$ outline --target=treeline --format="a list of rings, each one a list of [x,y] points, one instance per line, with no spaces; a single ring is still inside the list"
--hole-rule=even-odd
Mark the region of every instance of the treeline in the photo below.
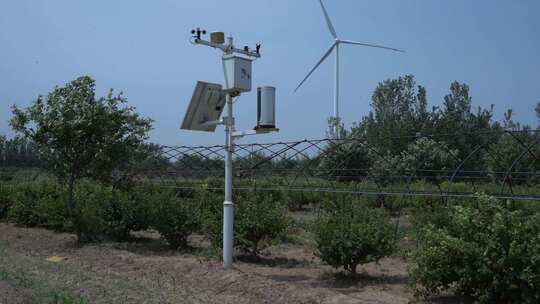
[[[0,167],[27,168],[32,168],[47,169],[47,164],[39,155],[39,150],[33,141],[21,136],[17,136],[8,140],[6,136],[0,135]],[[117,174],[121,171],[128,171],[132,174],[143,172],[163,171],[171,165],[161,154],[160,146],[152,143],[141,143],[138,147],[134,149],[130,155],[126,155],[125,159],[119,163],[118,168],[116,168]]]
[[[434,175],[438,172],[447,173],[459,167],[460,171],[481,172],[495,176],[508,170],[515,172],[531,172],[540,170],[540,163],[535,156],[540,150],[536,128],[513,121],[511,109],[506,112],[504,121],[498,122],[493,119],[493,105],[488,109],[473,106],[468,85],[457,82],[451,84],[449,93],[444,98],[442,106],[428,109],[428,99],[426,90],[422,85],[417,85],[412,74],[396,79],[386,80],[380,83],[373,93],[370,113],[349,129],[345,129],[340,121],[331,120],[328,135],[333,138],[354,139],[351,143],[332,147],[328,154],[333,155],[322,162],[323,167],[338,172],[343,169],[366,168],[372,178],[383,185],[391,182],[399,175],[405,176],[416,175]],[[540,120],[540,102],[535,109]]]
[[[382,186],[401,181],[405,178],[424,179],[437,182],[447,179],[458,168],[460,175],[474,176],[483,178],[498,179],[508,175],[515,180],[525,179],[523,172],[530,173],[540,170],[540,161],[535,157],[540,154],[539,128],[514,121],[511,109],[506,111],[504,120],[500,122],[493,119],[493,108],[474,107],[468,84],[453,82],[440,107],[428,108],[428,97],[426,89],[417,83],[412,75],[382,81],[373,92],[370,113],[346,130],[340,121],[330,118],[327,136],[330,141],[314,143],[312,149],[288,149],[283,145],[261,149],[257,146],[240,148],[234,163],[237,177],[269,175],[269,170],[284,176],[290,169],[292,175],[303,169],[309,176],[347,181],[368,179]],[[210,177],[223,170],[223,160],[218,157],[207,157],[186,148],[175,152],[168,167],[189,177],[189,171],[195,176]],[[540,103],[535,109],[540,120]],[[216,155],[209,150],[202,154]],[[246,152],[254,148],[260,152]]]
[[[371,111],[347,130],[340,121],[329,119],[328,137],[334,140],[327,144],[320,144],[323,149],[319,154],[297,153],[272,155],[268,152],[255,152],[246,157],[235,157],[235,168],[239,176],[268,174],[263,172],[271,169],[286,175],[286,170],[316,169],[312,173],[320,177],[342,180],[359,180],[367,177],[383,186],[394,182],[405,176],[422,179],[440,180],[459,167],[461,174],[475,174],[497,178],[505,175],[510,170],[514,179],[521,177],[514,172],[534,172],[540,170],[540,162],[536,157],[540,152],[537,127],[514,121],[511,109],[506,111],[504,120],[500,122],[493,120],[493,108],[474,107],[468,84],[453,82],[440,107],[428,107],[428,95],[426,89],[417,83],[411,74],[395,79],[389,79],[379,83],[372,95]],[[185,178],[217,176],[223,169],[223,160],[214,153],[203,154],[187,150],[179,152],[171,151],[171,155],[161,152],[159,144],[141,143],[135,154],[126,155],[119,169],[132,169],[149,174],[162,174],[168,171],[181,172]],[[20,136],[9,140],[0,136],[0,165],[24,167],[43,166],[37,149],[30,139]],[[540,120],[540,102],[535,110]]]
[[[513,121],[511,109],[507,110],[504,121],[500,122],[493,120],[494,104],[488,109],[473,106],[472,98],[469,93],[469,86],[455,81],[450,86],[450,92],[445,96],[441,107],[435,106],[428,110],[427,90],[421,85],[417,85],[413,75],[407,75],[397,79],[387,80],[379,84],[373,93],[370,113],[359,122],[352,127],[350,131],[345,131],[345,135],[363,139],[373,146],[394,155],[402,152],[415,140],[411,135],[417,137],[428,136],[440,141],[447,143],[449,147],[457,150],[461,159],[465,158],[469,153],[472,147],[493,141],[489,134],[504,130],[532,130],[534,127]],[[540,102],[536,110],[540,120]]]
[[[8,140],[5,136],[0,135],[0,165],[3,166],[26,167],[41,167],[43,164],[39,159],[38,155],[33,142],[23,137],[18,136]]]

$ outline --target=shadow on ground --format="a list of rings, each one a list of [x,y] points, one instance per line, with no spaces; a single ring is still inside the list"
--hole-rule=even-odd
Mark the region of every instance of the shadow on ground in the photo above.
[[[241,262],[253,264],[270,267],[289,268],[298,268],[310,266],[310,262],[306,260],[301,260],[292,258],[282,257],[268,257],[248,255],[241,255],[237,257],[237,260]]]
[[[358,273],[354,276],[350,274],[340,271],[341,272],[328,271],[321,276],[320,280],[311,284],[314,287],[318,287],[336,289],[348,289],[352,287],[362,287],[376,285],[401,285],[408,284],[409,280],[408,276],[404,275],[372,275],[365,272]]]

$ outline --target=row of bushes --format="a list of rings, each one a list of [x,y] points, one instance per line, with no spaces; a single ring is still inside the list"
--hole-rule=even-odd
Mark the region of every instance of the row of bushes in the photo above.
[[[175,248],[189,246],[189,237],[196,232],[204,234],[214,247],[221,247],[222,219],[222,195],[215,191],[189,191],[157,187],[149,184],[136,187],[129,191],[122,191],[88,180],[84,180],[76,186],[75,197],[77,207],[74,216],[69,217],[67,205],[68,195],[63,186],[49,180],[45,180],[6,187],[0,187],[0,218],[6,217],[18,225],[30,227],[38,226],[58,230],[79,232],[81,240],[86,242],[97,241],[110,237],[120,240],[128,239],[132,231],[146,230],[151,228],[157,230],[170,245]],[[281,202],[283,198],[253,191],[240,193],[235,198],[235,246],[246,253],[258,254],[261,249],[284,236],[289,226],[289,219],[286,205]]]
[[[522,206],[508,201],[501,201],[485,195],[481,195],[474,199],[454,199],[440,200],[438,204],[435,199],[422,201],[425,205],[417,205],[413,212],[414,234],[418,241],[418,249],[411,251],[410,274],[418,296],[427,297],[443,293],[451,293],[472,297],[482,303],[540,303],[540,214]],[[341,267],[355,274],[357,265],[378,260],[393,253],[395,232],[381,209],[367,207],[366,200],[362,198],[363,204],[354,199],[332,201],[323,205],[323,212],[317,223],[315,232],[319,256],[324,261],[337,268]]]
[[[59,230],[70,230],[77,224],[83,241],[95,241],[107,237],[122,239],[129,238],[130,232],[154,228],[174,248],[189,246],[189,236],[196,232],[202,233],[216,249],[222,246],[222,191],[190,191],[160,188],[149,185],[135,188],[128,192],[115,191],[111,188],[86,180],[78,185],[75,195],[77,206],[75,220],[70,222],[66,206],[67,195],[61,186],[50,181],[29,183],[9,188],[0,188],[1,215],[6,216],[15,223],[26,226],[39,226]],[[342,266],[351,271],[355,271],[356,265],[374,260],[391,253],[392,240],[389,227],[382,210],[369,208],[352,200],[344,200],[337,203],[329,201],[323,205],[320,219],[314,226],[320,255],[323,260],[337,267]],[[291,198],[279,192],[251,192],[238,192],[235,196],[235,246],[242,251],[255,255],[271,243],[282,238],[290,225],[286,202]],[[377,251],[382,243],[386,244],[384,249]],[[381,232],[373,236],[376,231]]]
[[[247,180],[237,179],[236,187],[243,188],[256,188],[265,189],[265,192],[280,198],[280,201],[287,205],[290,211],[304,210],[321,207],[322,202],[338,199],[360,200],[373,207],[383,207],[388,211],[395,213],[406,208],[415,208],[419,206],[444,203],[449,200],[442,195],[449,193],[459,195],[473,195],[478,192],[493,195],[509,194],[511,190],[513,195],[533,196],[540,195],[540,187],[535,184],[527,184],[513,185],[511,189],[507,185],[503,186],[499,183],[480,182],[473,184],[464,182],[458,175],[456,180],[461,181],[452,183],[446,181],[437,185],[431,182],[417,180],[408,185],[403,181],[382,187],[369,180],[358,182],[335,182],[314,178],[305,179],[301,178],[286,177],[286,178],[270,176],[256,180]],[[222,189],[224,181],[222,178],[208,178],[196,187],[200,190],[209,190]],[[535,212],[540,211],[540,205],[533,201],[520,201],[514,203]],[[367,194],[362,196],[345,194],[355,190],[361,193],[397,193],[393,195],[383,195]],[[431,193],[442,194],[441,197],[425,195],[412,196],[401,194],[405,193],[420,193],[424,194]],[[193,183],[178,185],[171,182],[170,186],[194,187]],[[326,191],[313,191],[313,189],[334,189],[337,193],[333,193]],[[466,202],[472,199],[464,196]]]
[[[413,224],[418,247],[411,255],[412,266],[410,271],[418,295],[427,296],[445,292],[451,292],[474,297],[485,303],[501,300],[524,303],[537,303],[540,299],[540,215],[512,204],[481,195],[478,199],[425,200],[413,210]],[[122,192],[85,180],[77,188],[78,214],[75,223],[69,222],[65,206],[66,194],[59,185],[49,182],[41,182],[0,189],[0,216],[6,216],[16,223],[27,226],[42,226],[57,229],[69,230],[74,225],[78,225],[84,240],[98,240],[106,236],[125,238],[134,230],[156,229],[173,248],[189,246],[189,236],[195,232],[201,233],[217,248],[221,247],[222,234],[222,193],[218,191],[182,191],[159,188],[148,185],[135,188],[128,192]],[[362,197],[344,196],[338,200],[325,200],[321,205],[321,214],[312,225],[316,244],[316,253],[325,262],[337,268],[342,268],[354,274],[358,265],[378,260],[394,252],[396,231],[382,208],[374,208],[372,200]],[[252,192],[239,192],[235,196],[235,246],[244,253],[257,254],[268,245],[281,239],[286,233],[290,223],[287,213],[286,199],[278,192]]]
[[[189,246],[189,236],[196,232],[203,234],[216,249],[222,246],[222,192],[218,190],[196,191],[161,188],[150,185],[136,187],[125,193],[85,179],[78,185],[75,194],[77,203],[76,216],[68,217],[67,194],[61,186],[48,180],[19,185],[11,188],[0,187],[0,217],[5,216],[17,224],[30,227],[39,226],[59,230],[73,231],[76,224],[83,241],[94,241],[109,237],[120,239],[129,238],[130,232],[154,228],[174,248]],[[381,209],[370,208],[366,202],[361,202],[349,195],[346,199],[338,201],[327,200],[322,205],[320,219],[312,226],[317,237],[318,253],[323,260],[337,267],[342,266],[351,271],[355,271],[356,265],[378,259],[392,252],[393,234],[384,213]],[[235,246],[242,251],[255,255],[270,244],[284,237],[292,221],[287,214],[291,196],[277,191],[272,192],[251,191],[235,193]],[[313,195],[303,194],[297,197],[313,199]],[[344,243],[349,248],[341,248]],[[379,250],[382,243],[384,248]]]

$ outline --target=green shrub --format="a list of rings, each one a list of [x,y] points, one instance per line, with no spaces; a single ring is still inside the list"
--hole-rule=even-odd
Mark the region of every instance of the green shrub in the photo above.
[[[102,240],[106,233],[108,226],[106,220],[106,210],[103,206],[111,201],[113,195],[111,187],[106,187],[90,180],[83,180],[76,186],[75,199],[77,202],[77,206],[72,217],[72,224],[80,242],[92,242]]]
[[[321,178],[330,179],[337,181],[355,181],[360,180],[366,176],[364,168],[368,168],[370,163],[369,152],[367,145],[352,141],[346,141],[336,144],[330,143],[320,155],[320,162],[318,165],[318,173]]]
[[[284,199],[287,203],[289,210],[294,211],[299,211],[305,209],[309,205],[316,205],[320,198],[320,193],[313,192],[299,191],[288,191],[283,194]]]
[[[251,192],[239,193],[235,198],[235,212],[234,233],[235,247],[239,248],[241,251],[255,255],[281,237],[285,234],[289,225],[289,219],[287,215],[287,207],[281,202],[277,200],[270,193],[253,191]],[[214,247],[222,247],[222,204],[223,198],[209,194],[204,194],[201,199],[205,208],[203,212],[203,231]]]
[[[205,180],[205,184],[204,182],[201,186],[203,191],[207,191],[224,194],[223,193],[224,185],[224,179],[222,178],[214,177],[210,177]]]
[[[222,248],[222,238],[223,216],[223,200],[224,198],[222,193],[218,193],[211,191],[202,191],[197,193],[195,199],[201,207],[201,230],[204,235],[210,242],[215,249]]]
[[[107,225],[106,232],[109,236],[119,240],[125,240],[130,238],[130,232],[135,231],[147,230],[151,226],[153,219],[153,211],[162,190],[151,186],[144,186],[142,187],[134,187],[129,192],[113,191],[110,201],[103,202],[105,220]]]
[[[13,202],[8,215],[9,219],[20,225],[31,227],[37,226],[62,230],[74,230],[83,242],[100,240],[103,236],[107,227],[105,219],[105,215],[103,206],[111,200],[111,189],[109,188],[88,180],[84,180],[76,186],[75,199],[79,205],[77,207],[70,216],[67,206],[67,193],[63,187],[57,183],[50,180],[32,182],[17,186],[14,190],[13,198]]]
[[[33,185],[21,185],[14,191],[13,198],[13,203],[9,211],[8,216],[9,219],[19,225],[24,226],[30,227],[37,226],[40,221],[39,215],[34,212],[38,203],[39,195],[36,195]]]
[[[115,190],[111,187],[100,184],[90,180],[85,180],[78,184],[75,198],[78,204],[73,221],[74,227],[76,232],[80,232],[84,242],[98,241],[106,237],[111,237],[117,240],[129,240],[131,231],[137,231],[146,230],[151,227],[154,221],[154,214],[156,207],[160,201],[163,192],[168,191],[149,185],[144,185],[140,187],[135,187],[127,191]]]
[[[379,259],[392,253],[394,248],[393,230],[387,219],[383,210],[370,208],[355,200],[351,200],[338,203],[332,202],[325,207],[320,217],[317,221],[314,226],[317,249],[316,253],[323,261],[336,268],[342,267],[347,271],[354,275],[356,272],[357,265],[379,260]]]
[[[512,210],[506,204],[486,196],[482,196],[466,205],[454,205],[445,209],[446,220],[426,221],[424,226],[419,229],[419,249],[413,256],[414,265],[410,271],[415,282],[417,295],[428,296],[445,291],[451,291],[457,294],[475,297],[482,303],[504,302],[511,303],[539,303],[540,296],[540,215],[531,215],[519,210]]]
[[[264,192],[247,192],[246,194],[239,197],[239,203],[236,208],[235,229],[235,242],[241,251],[256,255],[263,249],[282,237],[286,232],[289,225],[289,219],[287,215],[287,207],[280,201],[275,198],[272,194],[268,194]]]
[[[3,171],[0,171],[0,182],[2,182],[3,183],[12,181],[14,179],[14,175],[12,173]]]
[[[6,217],[9,211],[9,210],[13,204],[13,188],[0,185],[0,219],[2,219]]]
[[[59,229],[65,228],[68,222],[67,218],[66,200],[66,196],[65,192],[60,185],[55,182],[48,180],[49,181],[32,182],[17,186],[13,191],[12,197],[13,203],[8,214],[9,219],[20,225],[29,227],[40,226],[48,228]]]
[[[365,195],[357,199],[368,206],[374,208],[383,208],[388,211],[394,213],[398,212],[404,208],[408,207],[411,203],[410,202],[410,198],[405,196],[397,195]]]
[[[153,226],[169,244],[172,248],[186,248],[189,244],[189,236],[194,232],[198,230],[200,226],[200,207],[197,200],[193,199],[179,198],[173,192],[167,191],[162,191],[154,194],[155,213],[152,227]]]
[[[36,208],[34,213],[38,214],[40,221],[39,226],[46,228],[58,230],[64,230],[69,229],[70,225],[67,207],[66,209],[67,193],[58,185],[56,185],[52,193],[42,198]]]

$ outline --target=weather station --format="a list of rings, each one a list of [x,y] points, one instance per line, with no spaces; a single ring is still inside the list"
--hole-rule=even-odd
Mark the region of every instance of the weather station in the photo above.
[[[233,105],[241,94],[252,90],[252,62],[261,57],[260,51],[261,45],[257,43],[254,50],[245,45],[242,49],[235,48],[232,37],[228,37],[225,42],[225,36],[223,32],[214,32],[210,34],[210,41],[203,39],[206,31],[198,28],[191,31],[192,36],[189,41],[194,44],[208,46],[222,51],[222,65],[225,81],[223,85],[198,80],[180,129],[198,131],[215,132],[217,125],[223,125],[225,129],[225,176],[223,212],[223,265],[225,269],[231,268],[233,259],[234,229],[234,205],[232,195],[232,182],[233,174],[232,157],[234,150],[234,141],[244,136],[269,133],[279,131],[275,124],[275,107],[276,91],[275,87],[265,86],[257,88],[257,124],[253,130],[237,131],[235,127],[235,119],[233,115]],[[226,111],[222,118],[222,112],[226,107]]]

